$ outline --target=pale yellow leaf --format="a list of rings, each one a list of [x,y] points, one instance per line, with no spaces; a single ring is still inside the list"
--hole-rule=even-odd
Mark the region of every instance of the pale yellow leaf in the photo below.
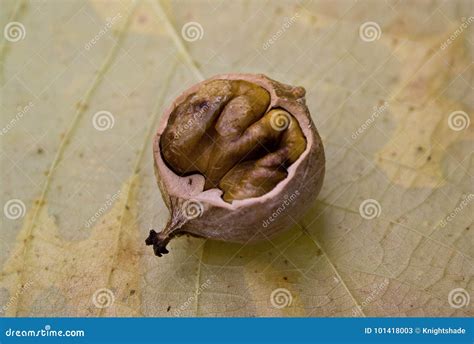
[[[12,199],[21,211],[18,216],[4,209],[0,237],[0,312],[11,316],[473,316],[473,210],[473,125],[455,131],[449,124],[450,113],[458,112],[473,120],[473,9],[471,0],[416,2],[370,1],[251,1],[66,0],[3,0],[0,13],[0,121],[2,209]],[[171,241],[168,255],[158,259],[144,242],[150,227],[160,231],[169,215],[155,182],[151,147],[152,137],[164,109],[185,89],[204,78],[227,72],[262,73],[282,82],[306,87],[308,106],[325,145],[327,163],[325,181],[320,195],[306,216],[284,235],[255,245],[243,245],[183,237]],[[378,23],[380,37],[368,42],[360,37],[360,26],[368,22]],[[374,199],[379,207],[373,220],[361,216],[360,205]],[[3,29],[11,23],[20,23],[21,38],[7,37]],[[197,23],[197,39],[185,35],[181,29],[191,22]],[[461,307],[453,306],[452,290],[463,290]],[[106,127],[98,131],[95,114],[104,116]]]

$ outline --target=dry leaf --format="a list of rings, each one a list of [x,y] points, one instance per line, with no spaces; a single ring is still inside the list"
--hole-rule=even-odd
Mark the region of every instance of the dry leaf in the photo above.
[[[473,14],[471,1],[430,2],[308,1],[189,2],[148,0],[138,1],[28,1],[2,0],[0,53],[1,71],[0,77],[2,206],[0,301],[2,313],[9,316],[472,316],[473,272],[473,132],[469,123],[473,110]],[[161,229],[169,216],[155,182],[150,140],[163,109],[182,91],[201,79],[227,72],[261,72],[279,81],[306,87],[308,105],[325,143],[327,161],[326,178],[321,194],[309,214],[287,234],[257,245],[238,245],[184,237],[171,242],[169,255],[159,259],[143,243],[150,228]]]

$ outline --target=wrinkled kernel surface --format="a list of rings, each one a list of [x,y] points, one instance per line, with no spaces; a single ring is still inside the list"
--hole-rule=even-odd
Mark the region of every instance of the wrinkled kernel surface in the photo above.
[[[223,192],[223,199],[228,202],[260,196],[270,191],[287,176],[287,167],[293,163],[305,149],[306,141],[299,125],[292,115],[281,109],[266,111],[270,102],[270,95],[264,88],[246,81],[214,80],[202,86],[197,92],[190,95],[171,114],[160,142],[161,150],[164,160],[175,173],[182,176],[198,172],[205,177],[205,189],[220,188]]]

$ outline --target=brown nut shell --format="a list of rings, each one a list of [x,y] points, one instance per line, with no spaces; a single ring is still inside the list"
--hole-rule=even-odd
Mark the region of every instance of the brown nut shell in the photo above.
[[[170,219],[165,229],[158,234],[152,229],[146,241],[146,245],[153,245],[155,254],[159,256],[167,252],[166,244],[174,237],[184,234],[224,241],[240,243],[252,243],[267,239],[292,227],[304,214],[313,203],[321,188],[325,171],[325,158],[322,142],[305,104],[305,90],[301,87],[294,87],[277,82],[261,74],[225,74],[216,76],[192,86],[179,96],[164,113],[153,141],[153,151],[157,181],[164,200],[171,213]],[[218,79],[229,80],[243,80],[257,85],[269,92],[271,98],[267,111],[277,108],[285,110],[296,119],[306,139],[306,148],[296,160],[287,169],[288,175],[271,190],[262,196],[226,202],[222,197],[222,190],[215,188],[205,190],[205,177],[200,174],[181,176],[175,173],[164,160],[160,147],[160,139],[174,110],[192,94],[209,81]]]

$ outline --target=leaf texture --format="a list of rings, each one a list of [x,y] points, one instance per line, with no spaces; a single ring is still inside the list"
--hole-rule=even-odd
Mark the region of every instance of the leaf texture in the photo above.
[[[473,316],[473,184],[473,126],[454,131],[449,116],[455,112],[468,121],[473,112],[473,1],[428,2],[360,1],[144,1],[24,1],[4,0],[0,20],[2,30],[11,23],[22,23],[24,36],[18,41],[4,33],[0,42],[0,76],[2,217],[0,295],[1,313],[10,316]],[[263,73],[281,82],[306,87],[308,105],[325,145],[327,162],[324,186],[311,211],[286,234],[256,245],[241,245],[184,237],[170,242],[170,254],[158,259],[144,243],[149,228],[162,229],[169,215],[155,182],[150,142],[162,112],[186,87],[216,74],[230,72]],[[373,199],[379,207],[374,218],[363,217],[361,205]],[[375,21],[377,39],[363,36],[362,25]],[[6,205],[15,199],[22,213],[18,218]],[[97,128],[97,113],[105,114],[107,129]],[[191,22],[197,30],[197,40],[183,29]],[[275,291],[283,291],[284,307],[275,304]],[[453,292],[461,290],[461,301],[453,299]],[[105,304],[96,296],[105,291]]]

